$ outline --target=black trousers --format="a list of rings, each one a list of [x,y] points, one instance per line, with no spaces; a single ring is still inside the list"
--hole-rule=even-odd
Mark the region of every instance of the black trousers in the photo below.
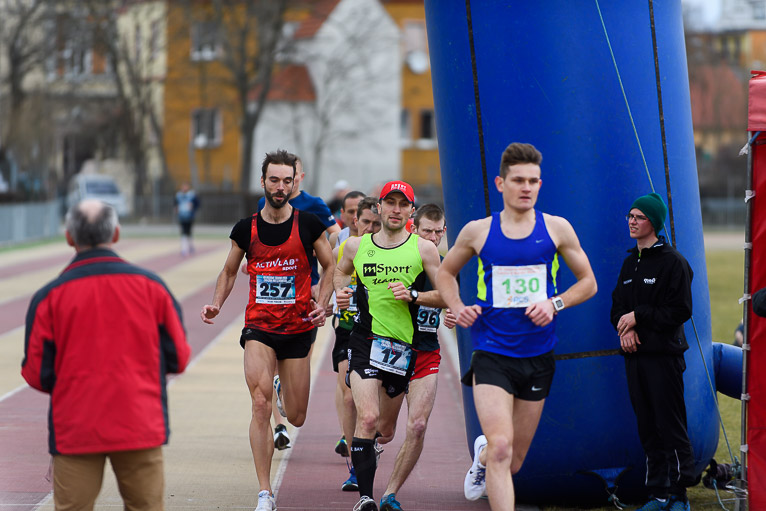
[[[686,367],[683,355],[627,355],[625,359],[626,373],[629,393],[637,421],[639,437],[646,455],[646,485],[652,495],[658,498],[666,498],[669,494],[684,496],[686,487],[694,485],[696,478],[694,471],[694,457],[687,430],[687,418],[684,397],[683,373]]]

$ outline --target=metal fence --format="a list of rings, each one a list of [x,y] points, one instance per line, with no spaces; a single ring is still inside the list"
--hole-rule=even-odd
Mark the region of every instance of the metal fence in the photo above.
[[[46,202],[29,203],[0,204],[0,244],[10,244],[54,237],[61,233],[62,219],[62,203],[59,199]]]

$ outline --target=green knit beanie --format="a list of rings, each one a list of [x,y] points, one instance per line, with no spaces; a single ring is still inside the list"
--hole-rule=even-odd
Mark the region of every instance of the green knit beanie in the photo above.
[[[650,221],[657,235],[662,229],[667,213],[667,208],[661,196],[656,193],[650,193],[650,194],[639,197],[635,200],[631,206],[631,210],[635,208],[640,210]]]

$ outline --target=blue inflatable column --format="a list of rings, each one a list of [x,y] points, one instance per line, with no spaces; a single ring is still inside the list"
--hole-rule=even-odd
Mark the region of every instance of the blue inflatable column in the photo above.
[[[620,342],[609,321],[612,288],[631,242],[624,217],[635,197],[655,190],[670,204],[676,245],[693,266],[694,319],[700,342],[690,324],[685,328],[690,345],[685,376],[689,429],[700,473],[716,449],[718,432],[715,404],[703,364],[703,354],[710,368],[712,356],[709,304],[680,0],[657,2],[603,2],[580,0],[536,2],[425,0],[441,167],[450,244],[466,222],[503,208],[494,184],[502,151],[512,141],[533,143],[543,154],[539,210],[567,218],[574,227],[594,269],[600,291],[591,301],[558,314],[557,371],[536,437],[515,485],[520,499],[533,502],[596,503],[606,498],[605,487],[619,484],[621,496],[642,496],[645,463],[627,391],[622,357],[614,353]],[[469,450],[480,431],[469,387],[463,387]],[[461,274],[461,296],[466,303],[474,303],[476,290],[476,259]],[[470,361],[471,343],[468,331],[458,331],[462,370]],[[564,290],[575,281],[570,272],[564,271],[558,286]]]

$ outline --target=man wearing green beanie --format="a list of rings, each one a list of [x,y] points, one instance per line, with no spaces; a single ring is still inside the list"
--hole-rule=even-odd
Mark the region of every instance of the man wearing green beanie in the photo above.
[[[637,420],[638,432],[646,457],[646,484],[650,499],[638,511],[680,511],[691,510],[685,488],[695,484],[694,457],[688,436],[683,377],[685,366],[684,353],[688,348],[684,332],[684,324],[692,315],[691,282],[694,274],[685,258],[660,235],[668,210],[661,196],[652,193],[636,198],[626,216],[630,237],[637,242],[625,260],[612,296],[611,322],[619,334],[621,351],[624,356],[629,394]]]

